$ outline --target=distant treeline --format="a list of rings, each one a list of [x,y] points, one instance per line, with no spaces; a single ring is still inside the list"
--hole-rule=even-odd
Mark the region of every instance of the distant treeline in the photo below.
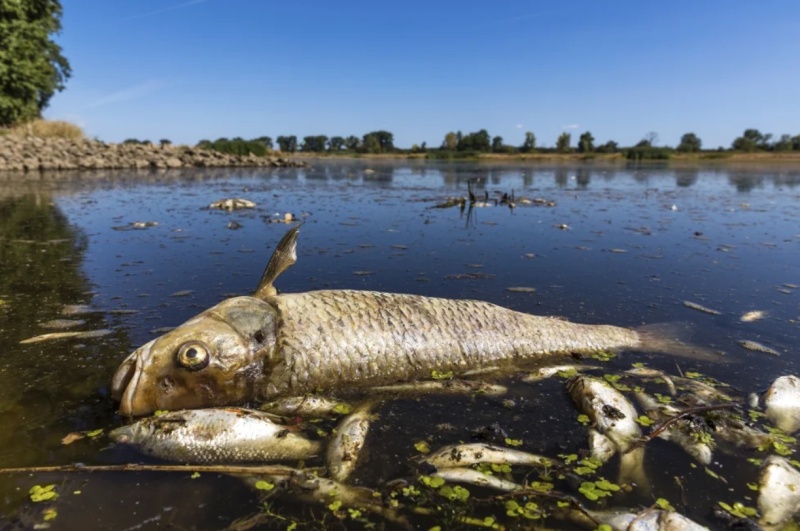
[[[519,146],[506,144],[501,136],[490,136],[486,129],[464,134],[460,131],[447,133],[439,147],[428,147],[425,142],[407,149],[394,147],[393,133],[383,130],[370,132],[362,136],[339,136],[313,135],[304,137],[300,143],[295,135],[278,136],[273,143],[272,137],[264,136],[249,140],[238,137],[230,139],[202,140],[195,147],[238,155],[264,155],[276,148],[285,153],[326,153],[330,154],[387,153],[423,153],[432,158],[444,158],[470,156],[485,153],[521,154],[534,153],[580,153],[588,156],[592,154],[619,153],[631,160],[668,159],[674,152],[687,153],[736,151],[743,152],[779,152],[800,151],[800,135],[793,136],[785,134],[774,140],[772,134],[762,134],[758,129],[748,129],[733,141],[729,149],[721,147],[711,150],[703,150],[701,139],[694,133],[690,132],[683,135],[676,147],[658,145],[658,133],[650,132],[634,146],[620,147],[617,142],[611,140],[598,145],[590,131],[580,134],[573,148],[571,133],[560,133],[553,147],[537,146],[537,139],[533,132],[526,132],[523,143]],[[128,139],[124,143],[151,143],[145,140]],[[159,142],[163,146],[171,144],[170,140],[163,139]]]

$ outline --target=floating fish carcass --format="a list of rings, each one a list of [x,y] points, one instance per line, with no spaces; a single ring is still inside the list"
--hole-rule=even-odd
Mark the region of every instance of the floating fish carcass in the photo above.
[[[343,387],[367,387],[430,377],[434,371],[459,373],[482,367],[547,356],[624,349],[700,356],[704,353],[658,334],[651,329],[630,329],[607,325],[582,325],[554,318],[525,314],[480,301],[444,299],[401,294],[347,290],[326,290],[279,295],[272,282],[296,261],[297,226],[285,234],[268,265],[255,296],[229,298],[160,337],[143,345],[122,362],[112,381],[112,394],[120,403],[120,414],[138,416],[160,409],[201,408],[331,390]]]

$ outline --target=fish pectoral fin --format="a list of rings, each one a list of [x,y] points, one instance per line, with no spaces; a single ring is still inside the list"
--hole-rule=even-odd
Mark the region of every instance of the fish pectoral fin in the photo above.
[[[279,242],[266,267],[254,296],[261,299],[265,299],[277,295],[277,289],[272,285],[278,276],[292,265],[296,263],[297,258],[296,251],[296,246],[299,229],[302,224],[299,224],[288,231]]]

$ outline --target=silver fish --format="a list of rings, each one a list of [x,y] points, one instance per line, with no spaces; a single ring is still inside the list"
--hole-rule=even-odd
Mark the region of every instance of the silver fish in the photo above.
[[[546,457],[514,449],[499,447],[483,443],[471,443],[449,446],[445,447],[425,457],[423,462],[431,465],[438,469],[456,467],[466,467],[480,463],[486,463],[550,467],[557,461]]]
[[[767,458],[762,465],[759,478],[759,495],[757,503],[761,517],[758,524],[766,531],[776,531],[783,528],[786,523],[796,514],[800,511],[800,472],[795,468],[784,458],[773,455]]]
[[[460,373],[482,367],[551,355],[624,349],[674,353],[695,357],[703,354],[661,334],[652,328],[635,330],[607,325],[586,325],[517,312],[481,301],[445,299],[367,291],[327,290],[279,295],[272,282],[296,261],[296,242],[299,226],[286,233],[269,262],[255,295],[230,298],[194,317],[182,325],[140,347],[124,360],[112,379],[112,396],[119,401],[121,415],[144,415],[159,409],[201,408],[324,391],[345,387],[364,387],[429,378],[433,371]]]
[[[588,529],[597,529],[599,523],[608,526],[614,531],[707,531],[709,529],[674,511],[670,511],[654,509],[646,509],[638,514],[626,511],[570,511],[568,516],[577,523]]]
[[[699,463],[706,465],[710,464],[713,454],[713,440],[709,431],[703,425],[698,428],[693,427],[691,421],[683,419],[659,433],[659,438],[676,443],[680,446]],[[644,393],[639,392],[635,393],[637,400],[648,415],[656,420],[661,421],[680,415],[681,411],[677,408],[669,404],[663,404],[654,398]]]
[[[363,406],[342,420],[336,429],[335,435],[329,444],[327,454],[327,461],[330,474],[335,481],[344,482],[352,473],[356,467],[365,443],[371,420],[369,412],[369,404]]]
[[[352,410],[352,406],[343,401],[331,398],[314,395],[305,395],[301,396],[286,397],[261,405],[259,409],[274,414],[284,416],[294,415],[303,417],[320,418],[338,414],[349,414]]]
[[[307,439],[272,421],[267,413],[239,408],[213,408],[197,410],[175,411],[159,416],[144,418],[132,424],[115,429],[109,435],[114,442],[133,446],[145,453],[159,458],[183,463],[200,464],[216,464],[306,459],[319,453],[321,443]]]
[[[471,380],[452,379],[450,380],[430,380],[400,384],[373,387],[370,390],[375,392],[391,394],[404,395],[410,394],[414,395],[423,394],[443,394],[447,395],[456,394],[481,394],[489,396],[499,396],[507,393],[508,389],[504,386],[475,380]]]
[[[510,492],[523,489],[523,486],[514,482],[492,475],[487,475],[477,470],[471,468],[457,467],[439,469],[431,475],[434,477],[438,477],[448,482],[452,482],[465,483],[494,489],[505,492]]]
[[[772,348],[751,340],[740,340],[736,342],[738,342],[740,346],[746,349],[751,351],[760,352],[774,356],[781,356],[780,352]]]

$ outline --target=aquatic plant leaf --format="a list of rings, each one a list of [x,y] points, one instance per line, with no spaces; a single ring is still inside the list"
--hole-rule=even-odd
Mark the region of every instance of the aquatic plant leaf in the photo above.
[[[584,425],[588,425],[591,421],[591,420],[588,415],[584,414],[580,414],[579,416],[578,414],[577,420],[578,422]]]
[[[275,485],[272,483],[262,480],[258,480],[255,485],[255,488],[259,490],[270,491],[274,489]]]
[[[521,446],[524,442],[520,439],[507,438],[509,437],[505,438],[505,443],[510,446]]]
[[[658,498],[655,503],[655,505],[659,507],[660,509],[670,511],[675,511],[674,507],[673,507],[667,499],[663,498]]]
[[[414,448],[419,452],[425,454],[429,453],[431,451],[430,448],[429,443],[423,440],[418,442],[414,444]]]
[[[42,512],[43,519],[45,522],[54,520],[57,516],[57,510],[53,507],[47,507],[49,508],[45,508]]]
[[[56,484],[44,485],[46,486],[36,485],[32,486],[29,491],[30,500],[34,502],[39,502],[52,500],[58,497],[58,494],[55,490]]]
[[[103,433],[104,429],[103,428],[100,428],[93,430],[86,433],[86,436],[90,438],[94,438],[98,436]]]
[[[419,478],[421,482],[427,486],[435,489],[440,487],[446,482],[442,477],[438,477],[424,476],[424,475]]]

